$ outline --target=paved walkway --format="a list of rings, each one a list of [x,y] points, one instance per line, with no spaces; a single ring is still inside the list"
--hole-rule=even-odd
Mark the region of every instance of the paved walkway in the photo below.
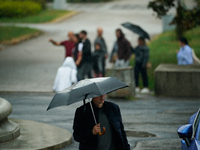
[[[162,29],[161,20],[155,18],[152,11],[146,8],[149,0],[144,0],[140,1],[134,0],[125,0],[121,1],[117,1],[105,3],[89,4],[69,4],[68,9],[72,10],[81,11],[81,13],[67,20],[60,23],[42,24],[15,24],[21,26],[26,26],[36,28],[41,30],[45,33],[38,37],[19,44],[17,45],[7,46],[4,50],[0,51],[0,91],[31,92],[48,92],[52,91],[53,82],[58,68],[61,65],[64,58],[64,48],[54,46],[48,42],[49,37],[59,41],[65,40],[67,32],[71,30],[77,33],[78,32],[83,29],[87,30],[89,39],[93,42],[96,35],[96,28],[101,25],[104,29],[104,35],[110,53],[113,44],[116,39],[115,36],[115,29],[119,27],[122,28],[132,45],[135,47],[138,35],[132,33],[128,30],[119,25],[122,23],[129,21],[139,25],[143,28],[152,36],[161,33]]]

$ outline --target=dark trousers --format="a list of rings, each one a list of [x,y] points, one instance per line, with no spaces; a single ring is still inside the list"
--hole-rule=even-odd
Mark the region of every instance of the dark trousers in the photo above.
[[[141,72],[143,84],[144,87],[148,87],[148,79],[146,66],[145,68],[141,66],[143,65],[141,64],[136,64],[134,69],[135,79],[135,83],[137,88],[139,85],[139,75]]]
[[[79,81],[85,79],[86,74],[88,78],[92,78],[92,71],[91,73],[92,69],[92,63],[83,63],[78,69],[78,76],[77,74],[78,78]]]
[[[106,59],[104,57],[102,68],[102,74],[104,78],[105,76],[105,69],[106,63]]]

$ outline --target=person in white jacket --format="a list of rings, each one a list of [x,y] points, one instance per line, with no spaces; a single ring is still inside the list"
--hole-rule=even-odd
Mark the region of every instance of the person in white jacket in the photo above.
[[[53,88],[53,92],[54,91],[56,92],[61,91],[69,87],[74,83],[77,82],[77,69],[74,61],[72,57],[67,57],[64,61],[62,66],[58,69],[54,84]]]

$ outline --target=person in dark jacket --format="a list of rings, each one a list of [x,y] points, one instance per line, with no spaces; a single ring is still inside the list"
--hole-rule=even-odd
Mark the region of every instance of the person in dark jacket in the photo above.
[[[78,80],[80,80],[84,79],[87,74],[88,79],[89,78],[92,78],[92,73],[91,75],[92,67],[92,57],[91,48],[91,44],[88,38],[87,37],[87,32],[83,30],[79,34],[79,39],[80,37],[82,44],[83,42],[82,52],[80,57],[81,57],[80,63],[78,65]]]
[[[146,45],[145,43],[145,39],[143,37],[139,37],[138,40],[138,45],[135,49],[134,51],[135,55],[135,69],[134,67],[135,76],[136,92],[140,92],[139,83],[139,75],[141,72],[143,83],[144,88],[141,91],[141,93],[149,93],[148,84],[147,68],[147,64],[149,57],[149,49]]]
[[[131,48],[130,44],[126,38],[125,37],[121,29],[117,29],[116,31],[117,41],[117,46],[118,48],[117,53],[117,57],[118,57],[115,63],[115,67],[128,67],[129,65],[129,59],[131,55]]]
[[[86,104],[78,108],[77,109],[75,115],[73,129],[74,130],[73,135],[75,141],[79,142],[79,150],[130,150],[130,146],[128,143],[126,135],[122,121],[121,115],[119,107],[115,104],[110,102],[105,101],[105,95],[104,95],[97,97],[93,98],[92,103],[92,108],[93,106],[95,116],[98,123],[97,126],[95,123],[90,105],[89,103]],[[104,135],[98,135],[99,132],[101,132],[101,127],[105,127],[106,131]]]
[[[98,43],[96,43],[95,46],[95,50],[92,55],[93,59],[93,63],[94,77],[103,77],[103,70],[104,68],[103,69],[104,64],[104,60],[105,56],[104,58],[105,54],[104,52],[101,48],[101,45]]]

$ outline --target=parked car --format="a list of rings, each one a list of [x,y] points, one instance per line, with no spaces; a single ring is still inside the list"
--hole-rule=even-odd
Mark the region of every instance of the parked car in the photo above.
[[[199,109],[195,114],[190,117],[188,124],[181,126],[178,128],[177,132],[179,136],[182,140],[181,141],[181,150],[200,150],[200,107]]]

